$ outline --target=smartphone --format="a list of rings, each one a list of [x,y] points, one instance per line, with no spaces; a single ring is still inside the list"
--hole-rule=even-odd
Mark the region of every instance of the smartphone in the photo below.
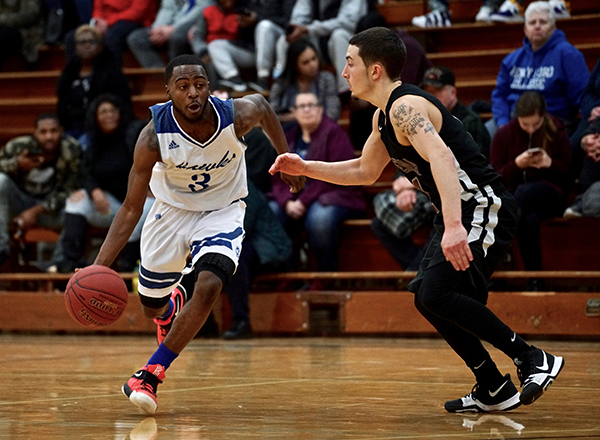
[[[531,154],[535,154],[541,152],[542,150],[541,148],[537,147],[533,148],[530,148],[526,151]]]

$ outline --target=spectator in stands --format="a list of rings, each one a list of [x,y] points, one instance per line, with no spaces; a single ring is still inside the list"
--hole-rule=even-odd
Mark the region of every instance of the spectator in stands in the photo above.
[[[208,60],[206,55],[210,55],[210,64],[214,69],[219,78],[218,87],[229,91],[242,92],[247,90],[248,86],[242,78],[240,68],[250,68],[256,66],[256,58],[254,40],[254,31],[258,16],[257,12],[249,8],[251,4],[240,0],[218,0],[216,5],[209,6],[204,9],[196,25],[191,29],[189,37],[193,52],[204,60]]]
[[[575,174],[578,175],[581,170],[581,163],[584,156],[583,151],[580,147],[583,133],[587,131],[591,123],[599,118],[600,114],[600,58],[596,64],[592,72],[582,95],[580,109],[581,118],[576,130],[571,136],[571,143],[574,153],[573,157]]]
[[[108,228],[126,195],[129,172],[133,163],[133,151],[137,137],[146,122],[132,119],[129,107],[116,96],[109,94],[102,94],[94,99],[89,108],[86,123],[86,132],[89,136],[89,144],[83,153],[82,169],[83,173],[82,186],[70,195],[66,203],[64,225],[59,242],[59,252],[55,252],[56,268],[59,272],[71,272],[78,267],[83,267],[89,264],[84,258],[86,232],[88,225],[101,228]],[[121,255],[120,270],[132,272],[139,257],[139,241],[145,216],[142,216]],[[144,208],[145,215],[149,210],[153,201],[150,197]]]
[[[277,43],[278,53],[283,53],[288,45],[305,37],[311,40],[314,45],[319,51],[324,61],[333,64],[337,75],[337,85],[339,93],[345,93],[349,90],[347,82],[341,75],[346,63],[345,57],[349,39],[353,35],[358,21],[367,13],[368,7],[367,0],[323,0],[319,1],[309,0],[296,0],[287,30],[287,35],[280,37]],[[284,67],[279,66],[278,71]]]
[[[568,218],[585,216],[586,217],[600,217],[600,118],[595,118],[581,136],[580,146],[585,155],[582,161],[582,165],[578,180],[578,186],[579,192],[572,205],[565,210],[564,217]]]
[[[482,5],[475,18],[475,22],[494,22],[519,23],[524,21],[522,14],[524,0],[504,0],[501,5],[499,0],[483,0]],[[415,17],[411,21],[414,26],[424,28],[447,27],[451,26],[450,14],[448,7],[448,0],[428,0],[428,5],[430,12],[424,15]],[[553,9],[557,18],[561,19],[570,17],[567,6],[564,0],[549,0],[548,2]]]
[[[12,222],[21,234],[35,225],[49,227],[62,227],[62,212],[67,196],[79,186],[81,152],[81,148],[75,139],[64,135],[58,119],[55,115],[43,114],[37,118],[33,135],[17,137],[8,142],[4,148],[0,150],[0,265],[8,259],[10,254],[10,241],[9,228]]]
[[[61,44],[66,33],[80,26],[80,25],[89,23],[92,17],[93,7],[93,0],[43,0],[44,10],[44,14],[46,18],[45,35],[45,42],[48,44]]]
[[[486,124],[492,135],[495,131],[495,123],[498,127],[509,123],[517,99],[526,90],[537,90],[543,94],[547,103],[549,113],[562,119],[567,125],[567,129],[571,131],[579,110],[582,94],[589,77],[589,72],[583,54],[568,42],[563,31],[556,29],[556,14],[547,1],[535,1],[529,5],[525,13],[525,37],[523,46],[505,57],[502,62],[497,78],[496,87],[492,94],[492,110],[494,118]]]
[[[524,0],[504,0],[504,1],[498,10],[491,14],[490,18],[492,22],[515,23],[521,23],[524,21],[523,14],[523,6]],[[570,18],[570,15],[568,7],[564,0],[548,0],[548,3],[554,12],[557,19],[565,19]]]
[[[457,118],[462,121],[465,128],[471,135],[479,147],[482,154],[489,158],[489,150],[491,141],[490,136],[481,119],[477,114],[467,108],[458,100],[457,91],[455,84],[455,76],[451,69],[441,66],[430,68],[425,74],[420,85],[423,89],[440,100],[445,107]]]
[[[305,188],[297,193],[291,193],[280,178],[273,177],[272,200],[270,205],[288,231],[302,226],[307,233],[309,245],[316,257],[318,271],[337,271],[338,253],[342,222],[347,219],[365,217],[365,202],[359,188],[335,185],[312,179],[307,179]],[[340,161],[354,158],[354,150],[347,134],[337,123],[324,114],[324,110],[316,95],[310,92],[298,94],[292,111],[298,124],[285,134],[291,151],[306,159],[315,160]],[[298,236],[290,231],[289,236]]]
[[[375,216],[371,222],[371,228],[393,257],[406,271],[417,271],[425,249],[416,244],[411,237],[415,232],[423,226],[432,226],[435,210],[426,195],[422,192],[416,189],[404,175],[400,174],[394,181],[392,189],[381,192],[374,197],[374,203]]]
[[[122,55],[127,46],[126,39],[131,32],[139,28],[150,26],[156,17],[159,2],[156,0],[93,0],[93,11],[91,25],[97,29],[104,41],[104,45],[112,51],[117,61],[121,63],[122,59]],[[73,33],[71,32],[65,37],[65,51],[68,58],[76,54],[73,45]]]
[[[254,89],[260,92],[269,90],[269,81],[272,76],[275,65],[284,66],[286,53],[285,48],[281,47],[277,50],[277,40],[286,35],[286,28],[290,18],[292,10],[296,0],[262,0],[260,3],[261,7],[258,12],[257,22],[255,30],[256,61],[257,79]],[[281,74],[281,70],[277,74]]]
[[[418,85],[422,80],[426,70],[433,66],[424,49],[420,42],[403,29],[399,28],[394,29],[406,46],[408,60],[410,59],[411,63],[406,64],[402,72],[402,81],[406,83]],[[372,130],[372,116],[377,108],[364,100],[354,98],[349,101],[350,118],[349,131],[349,135],[356,150],[362,150],[365,143]],[[373,27],[388,27],[384,17],[373,8],[369,13],[359,20],[356,31],[357,33]]]
[[[600,128],[600,58],[590,76],[581,100],[581,119],[577,128],[571,137],[571,143],[573,150],[573,165],[574,175],[578,177],[576,190],[578,195],[571,206],[565,211],[564,216],[569,217],[589,216],[600,217],[600,201],[597,197],[600,190],[600,167],[599,160]]]
[[[191,53],[188,37],[188,31],[198,20],[204,8],[213,4],[213,0],[198,0],[190,2],[189,0],[163,0],[154,22],[150,27],[133,30],[127,37],[127,44],[141,66],[147,68],[165,68],[165,63],[158,49],[166,46],[169,59],[184,53]]]
[[[536,91],[527,91],[520,96],[515,107],[516,118],[499,128],[493,139],[490,155],[490,164],[501,174],[503,183],[514,196],[520,211],[520,215],[517,233],[520,252],[527,271],[543,270],[539,237],[541,222],[545,219],[561,216],[565,210],[568,194],[572,187],[572,180],[570,171],[571,147],[564,123],[558,118],[548,113],[543,95]]]
[[[96,97],[103,93],[111,93],[121,98],[126,106],[131,106],[131,93],[127,79],[123,73],[119,64],[108,50],[103,47],[101,35],[97,28],[87,25],[82,25],[75,31],[76,56],[68,60],[67,64],[58,81],[57,89],[58,101],[57,112],[61,122],[67,134],[78,138],[84,133],[86,115],[89,103]]]
[[[0,0],[0,68],[6,59],[10,58],[18,53],[22,54],[27,63],[34,64],[38,59],[38,52],[43,43],[44,25],[41,9],[41,0]]]
[[[450,18],[450,13],[448,9],[448,0],[428,0],[428,7],[430,12],[424,15],[413,17],[411,21],[412,25],[423,28],[448,27],[452,25]],[[490,22],[492,14],[498,9],[499,4],[499,0],[483,0],[481,7],[475,18],[475,21],[480,22]]]
[[[330,72],[322,69],[319,53],[313,43],[307,39],[301,39],[291,44],[288,49],[286,66],[283,72],[273,85],[270,92],[269,100],[271,105],[286,129],[290,128],[297,112],[292,111],[298,94],[310,92],[316,95],[319,101],[323,106],[325,114],[335,122],[339,119],[341,112],[341,102],[337,90],[335,75]]]

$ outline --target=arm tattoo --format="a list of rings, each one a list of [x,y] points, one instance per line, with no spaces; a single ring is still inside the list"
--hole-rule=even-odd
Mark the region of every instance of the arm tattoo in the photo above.
[[[392,116],[393,123],[411,140],[418,133],[419,129],[424,129],[425,133],[434,131],[432,124],[426,120],[420,113],[411,106],[407,104],[399,104]]]

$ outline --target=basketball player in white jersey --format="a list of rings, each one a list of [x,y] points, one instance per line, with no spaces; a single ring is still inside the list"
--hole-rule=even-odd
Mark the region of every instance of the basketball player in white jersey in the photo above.
[[[132,376],[122,389],[134,404],[148,413],[154,413],[157,407],[156,390],[171,363],[194,337],[206,320],[217,297],[235,271],[244,235],[243,224],[245,205],[241,199],[247,195],[246,172],[244,153],[246,146],[241,138],[255,126],[262,126],[279,154],[289,151],[281,125],[265,98],[260,93],[225,102],[211,95],[205,64],[193,55],[183,55],[173,59],[166,67],[166,92],[171,101],[150,107],[152,119],[142,131],[135,147],[134,161],[129,178],[127,195],[112,224],[94,264],[110,266],[126,242],[141,215],[148,185],[157,199],[144,225],[141,240],[141,258],[138,289],[144,314],[156,321],[159,346],[146,365]],[[177,286],[182,276],[195,268],[199,274],[192,294]],[[295,193],[303,188],[305,178],[280,174],[282,178]]]

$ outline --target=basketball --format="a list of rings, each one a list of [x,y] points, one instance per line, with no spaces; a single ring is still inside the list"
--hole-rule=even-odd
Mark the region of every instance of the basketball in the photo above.
[[[100,328],[112,324],[121,316],[127,305],[128,299],[128,290],[124,281],[118,273],[108,267],[100,265],[90,265],[76,272],[70,279],[67,285],[64,297],[67,310],[73,319],[82,325],[89,328]]]

